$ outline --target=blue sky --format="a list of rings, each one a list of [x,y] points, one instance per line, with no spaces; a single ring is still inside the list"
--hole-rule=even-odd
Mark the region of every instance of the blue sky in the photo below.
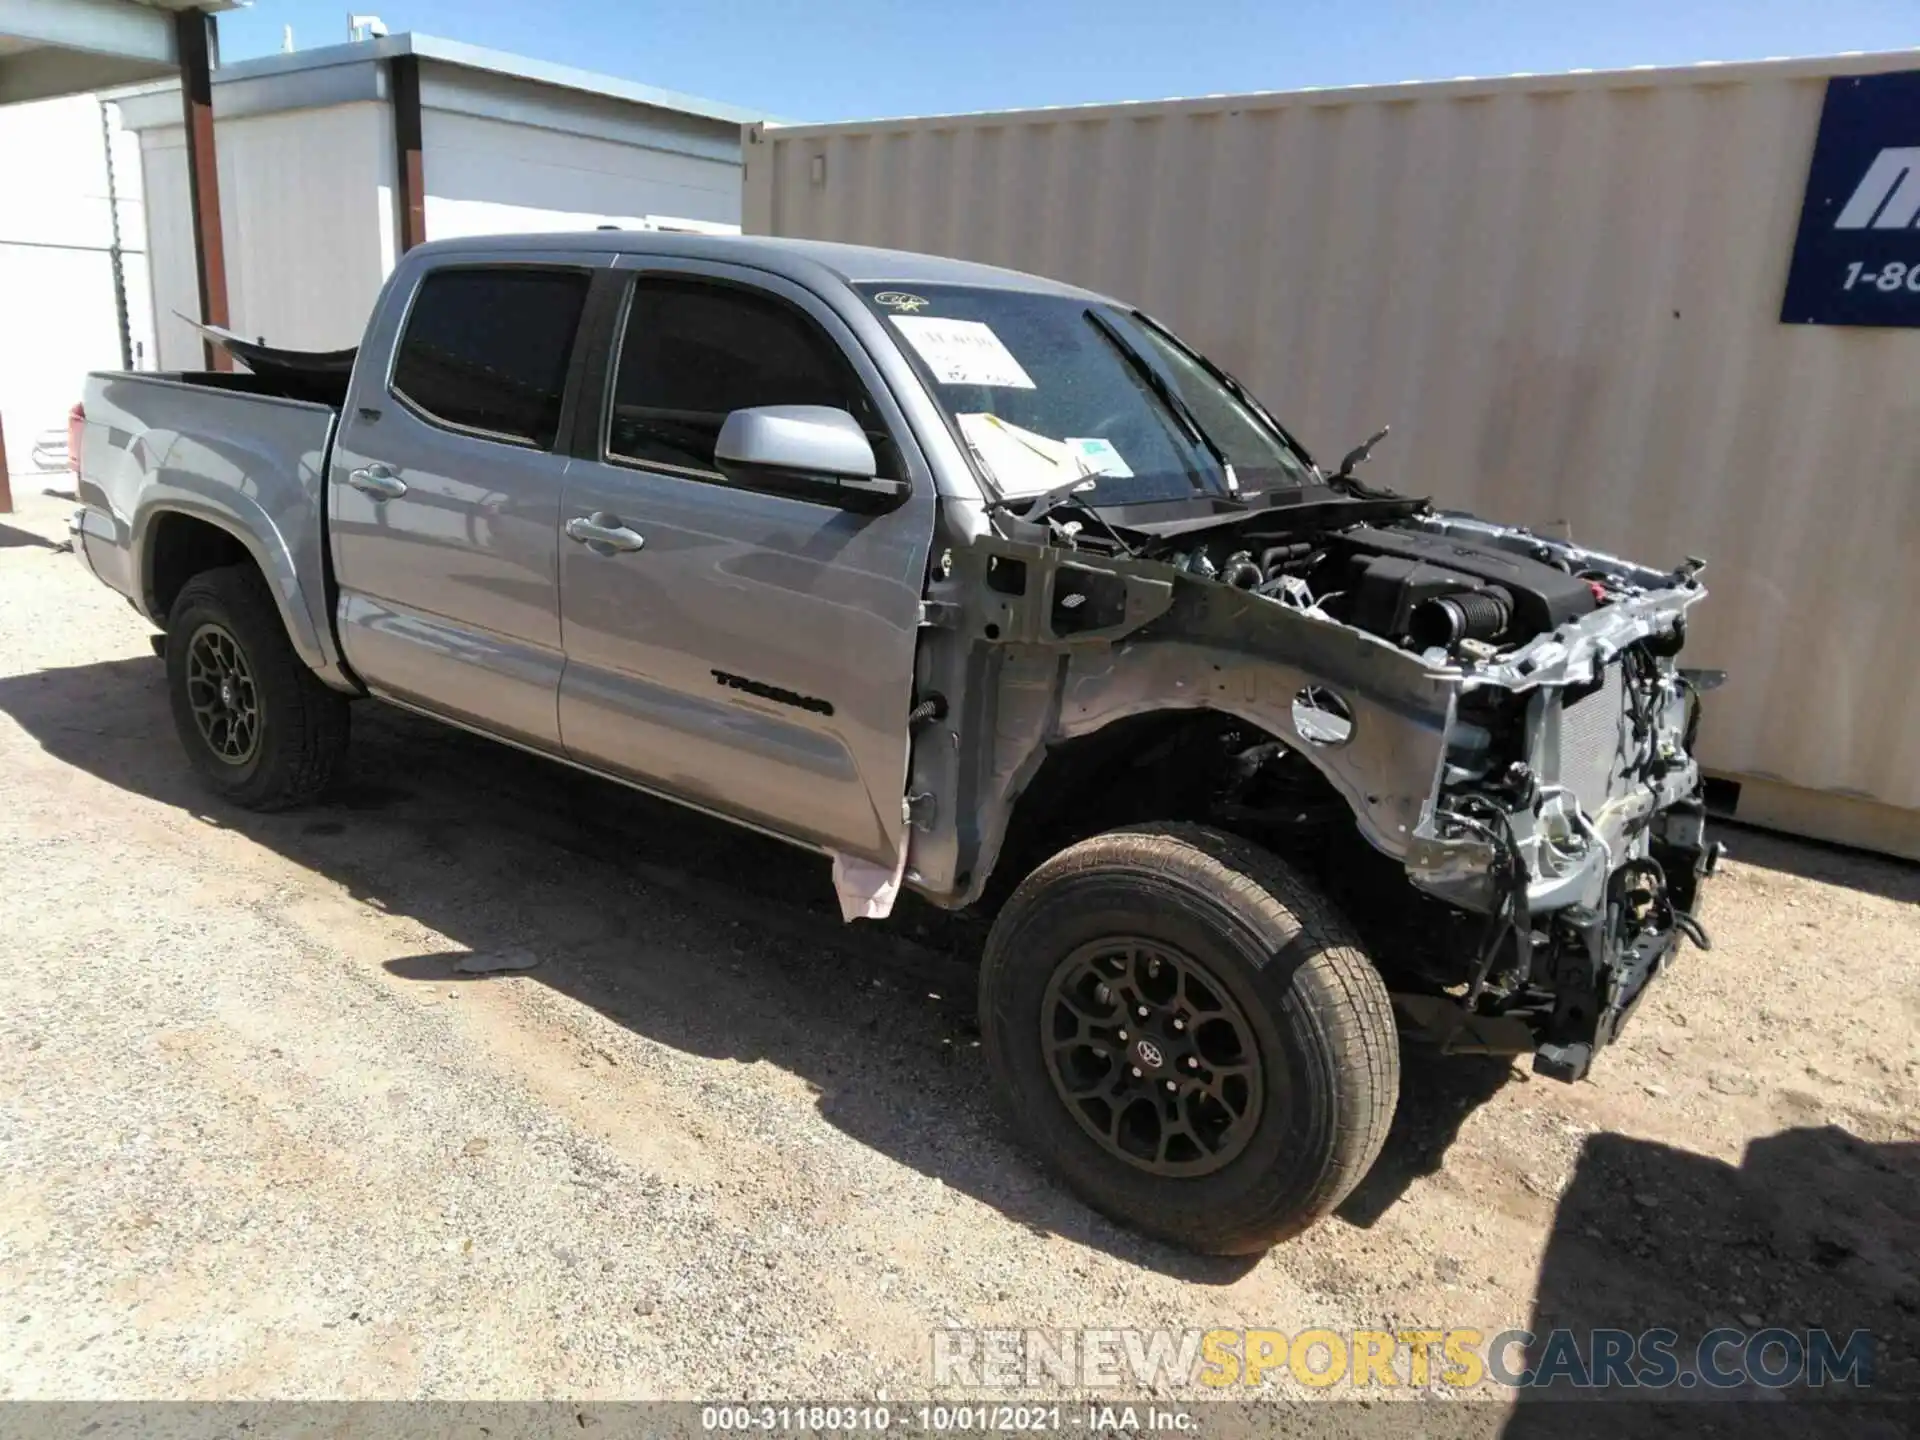
[[[415,30],[723,100],[797,120],[827,120],[1345,84],[1890,49],[1920,45],[1920,0],[1476,0],[1011,0],[548,0],[358,0],[396,32]],[[301,49],[345,40],[349,0],[258,0],[220,18],[223,54],[230,61],[278,51],[287,24]]]

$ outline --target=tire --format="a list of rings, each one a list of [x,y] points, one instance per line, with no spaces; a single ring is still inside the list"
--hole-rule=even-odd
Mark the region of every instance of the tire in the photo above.
[[[1369,1169],[1385,1140],[1398,1094],[1400,1051],[1385,982],[1333,907],[1279,859],[1246,841],[1201,826],[1169,824],[1126,828],[1095,836],[1058,853],[1025,879],[994,923],[982,964],[981,1021],[987,1063],[1013,1122],[1083,1199],[1116,1221],[1193,1250],[1219,1254],[1255,1254],[1302,1231],[1332,1211]],[[1117,999],[1129,985],[1153,1013],[1121,1044],[1119,1021],[1139,1011]],[[1141,1084],[1145,1074],[1150,1092],[1102,1106],[1101,1096]],[[1098,1074],[1097,1093],[1069,1100],[1090,1074]],[[1211,1078],[1214,1091],[1199,1094],[1190,1084]],[[1107,976],[1114,1009],[1100,1008]]]
[[[322,684],[294,652],[277,608],[262,577],[249,565],[205,571],[184,584],[169,613],[164,653],[171,710],[180,739],[197,774],[217,795],[242,808],[266,812],[301,804],[319,795],[331,781],[345,752],[349,734],[348,699]],[[227,725],[203,723],[208,706],[221,711]],[[232,705],[224,703],[229,678],[233,681]]]

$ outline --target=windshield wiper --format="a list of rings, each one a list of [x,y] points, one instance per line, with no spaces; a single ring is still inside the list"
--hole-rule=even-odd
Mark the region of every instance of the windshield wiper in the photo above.
[[[1078,493],[1090,491],[1096,488],[1098,477],[1083,474],[1043,491],[1026,493],[1005,494],[986,502],[985,509],[990,513],[1006,510],[1016,511],[1025,504],[1028,508],[1020,512],[1020,518],[1036,523],[1054,509],[1069,501]]]
[[[1086,318],[1117,351],[1128,366],[1159,400],[1189,442],[1204,450],[1220,468],[1229,494],[1238,500],[1240,487],[1234,467],[1222,449],[1206,431],[1188,404],[1158,370],[1132,345],[1112,322],[1091,307],[1084,312]]]
[[[1277,435],[1314,476],[1318,477],[1322,473],[1302,443],[1273,416],[1259,399],[1239,380],[1204,354],[1190,348],[1163,325],[1142,312],[1135,311],[1130,313],[1133,319],[1151,329],[1167,343],[1191,359]]]
[[[1073,506],[1096,523],[1123,555],[1132,558],[1135,552],[1092,501],[1082,498],[1097,487],[1098,476],[1082,475],[1044,491],[1028,495],[1001,496],[985,503],[988,514],[1004,511],[1017,513],[1019,519],[1028,524],[1040,524],[1050,520],[1054,511],[1065,506]],[[1023,502],[1029,507],[1022,512],[1017,509]]]

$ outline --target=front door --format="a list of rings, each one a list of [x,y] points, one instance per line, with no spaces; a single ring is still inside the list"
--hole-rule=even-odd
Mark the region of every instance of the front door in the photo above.
[[[758,271],[638,256],[616,344],[598,436],[570,468],[561,507],[561,606],[566,665],[560,692],[561,736],[571,757],[799,841],[890,866],[900,853],[916,635],[935,510],[934,486],[898,408],[850,329],[811,291]],[[828,405],[853,412],[870,434],[883,475],[910,481],[910,498],[887,514],[864,514],[731,482],[714,467],[714,441],[729,411],[766,404]]]
[[[570,361],[591,275],[587,269],[533,263],[452,265],[427,270],[410,296],[392,295],[366,342],[372,355],[395,351],[390,375],[370,364],[359,367],[346,407],[330,477],[328,513],[342,649],[349,664],[373,691],[503,736],[558,751],[557,691],[563,665],[557,580],[558,510],[567,456],[556,446]]]

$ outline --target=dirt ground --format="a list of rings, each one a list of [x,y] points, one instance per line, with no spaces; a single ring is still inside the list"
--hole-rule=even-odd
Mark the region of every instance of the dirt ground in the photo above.
[[[372,706],[357,708],[350,782],[327,805],[269,818],[220,808],[198,791],[175,742],[147,626],[61,549],[67,505],[20,482],[21,512],[0,521],[0,1397],[894,1397],[930,1392],[930,1332],[945,1327],[1327,1328],[1774,1325],[1875,1331],[1883,1383],[1912,1377],[1920,1319],[1920,869],[1739,830],[1707,914],[1717,948],[1688,952],[1586,1083],[1565,1087],[1493,1062],[1410,1058],[1388,1151],[1339,1217],[1255,1262],[1203,1260],[1136,1238],[1089,1213],[1014,1145],[990,1105],[976,1041],[970,933],[920,909],[884,925],[840,925],[823,863],[487,742]],[[541,962],[523,975],[459,976],[460,957],[522,948]]]

